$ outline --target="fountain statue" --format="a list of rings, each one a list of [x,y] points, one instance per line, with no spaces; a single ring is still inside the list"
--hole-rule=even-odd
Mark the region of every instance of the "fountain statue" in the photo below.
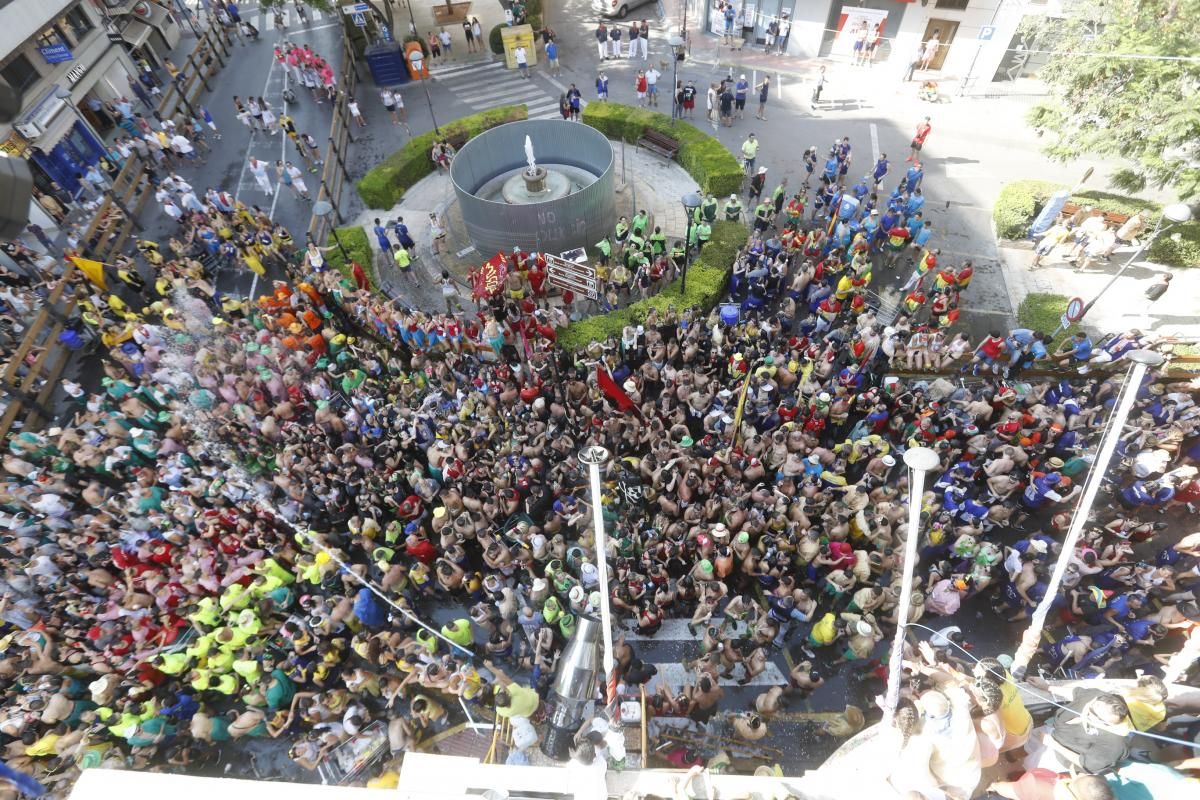
[[[530,174],[534,174],[537,169],[532,142],[530,136],[526,134],[524,144],[524,150],[525,152]]]
[[[530,136],[526,134],[524,146],[528,167],[521,175],[525,185],[526,198],[536,198],[547,191],[546,182],[548,171],[543,167],[537,166],[534,155],[532,142]]]

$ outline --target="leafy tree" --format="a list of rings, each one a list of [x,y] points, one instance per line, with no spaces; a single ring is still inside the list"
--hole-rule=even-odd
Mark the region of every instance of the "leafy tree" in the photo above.
[[[1124,158],[1129,164],[1109,177],[1113,186],[1130,192],[1150,187],[1172,189],[1184,201],[1200,194],[1200,106],[1197,102],[1200,73],[1200,0],[1072,0],[1064,3],[1065,18],[1046,23],[1035,38],[1039,48],[1055,51],[1041,74],[1051,90],[1052,100],[1031,109],[1028,119],[1033,127],[1056,134],[1044,151],[1054,160],[1069,161],[1084,155]]]

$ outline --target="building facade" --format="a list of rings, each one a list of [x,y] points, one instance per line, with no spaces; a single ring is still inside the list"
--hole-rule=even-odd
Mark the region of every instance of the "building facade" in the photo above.
[[[707,0],[705,29],[714,34],[723,32],[725,6],[732,5],[746,45],[765,42],[768,25],[774,20],[789,30],[785,53],[802,58],[852,59],[859,29],[882,34],[874,60],[891,72],[905,72],[935,35],[937,44],[929,64],[930,77],[967,83],[967,90],[982,90],[986,84],[1018,78],[1037,60],[1022,52],[1021,23],[1028,16],[1059,15],[1059,0]]]
[[[0,151],[5,156],[29,159],[35,183],[35,207],[31,209],[31,221],[47,223],[40,206],[46,195],[73,195],[79,188],[78,176],[103,159],[119,125],[116,104],[126,97],[140,113],[150,114],[155,101],[146,83],[138,78],[146,67],[134,56],[154,47],[167,48],[178,41],[178,29],[172,18],[166,30],[174,30],[173,42],[151,23],[172,17],[157,3],[103,0],[0,0],[0,77],[21,94],[21,113],[12,121],[0,124]],[[153,59],[146,55],[149,67],[157,66],[163,56],[156,52]],[[159,41],[152,40],[152,32],[158,32]],[[138,41],[126,40],[128,34]]]

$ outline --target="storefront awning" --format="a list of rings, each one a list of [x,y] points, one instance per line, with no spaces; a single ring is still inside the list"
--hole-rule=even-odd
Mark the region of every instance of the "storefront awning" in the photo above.
[[[141,47],[148,39],[153,29],[149,24],[136,20],[131,20],[122,31],[122,37],[131,47],[136,48]]]

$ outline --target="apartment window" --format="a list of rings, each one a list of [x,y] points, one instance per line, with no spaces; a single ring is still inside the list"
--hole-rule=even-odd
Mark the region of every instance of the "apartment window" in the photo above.
[[[969,0],[936,0],[935,6],[938,8],[953,10],[964,10],[967,8]]]
[[[36,47],[48,47],[59,44],[70,44],[66,39],[58,25],[54,25],[43,31],[35,40]]]
[[[63,27],[71,32],[77,42],[83,39],[95,26],[90,18],[81,6],[76,6],[63,17],[59,20]]]
[[[26,89],[35,83],[40,79],[40,75],[28,58],[21,54],[17,54],[6,63],[0,70],[0,75],[18,92]]]

